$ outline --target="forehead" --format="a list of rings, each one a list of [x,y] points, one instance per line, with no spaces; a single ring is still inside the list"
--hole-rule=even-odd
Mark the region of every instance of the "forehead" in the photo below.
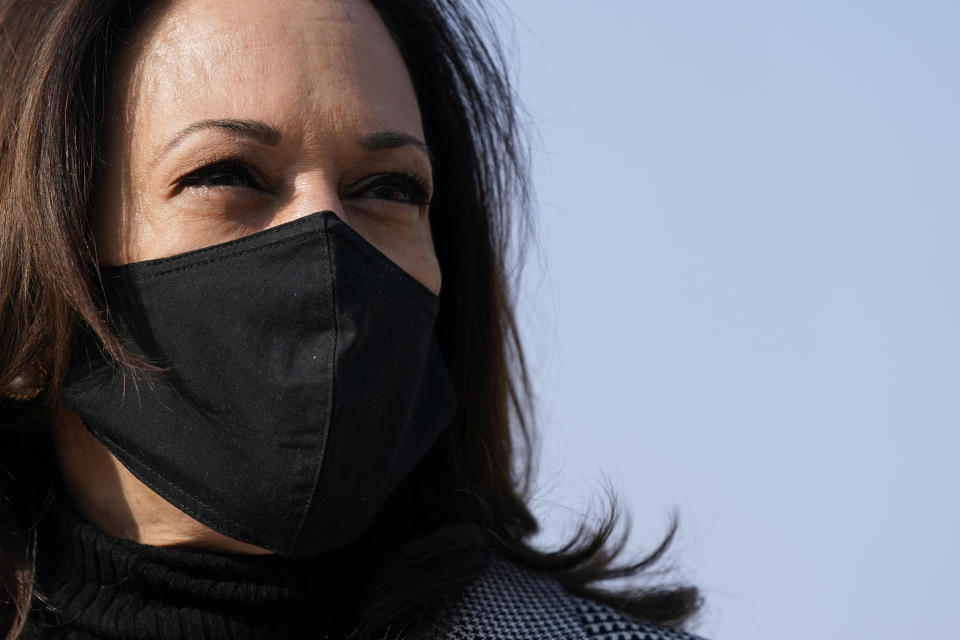
[[[149,20],[122,58],[118,71],[116,99],[130,124],[151,127],[158,136],[199,120],[214,118],[238,118],[261,119],[277,126],[321,130],[328,127],[385,128],[422,134],[415,92],[398,48],[373,7],[364,0],[181,0],[172,2]]]

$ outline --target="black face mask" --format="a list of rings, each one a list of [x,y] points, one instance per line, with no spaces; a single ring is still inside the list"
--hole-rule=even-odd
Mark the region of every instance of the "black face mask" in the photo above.
[[[450,421],[455,396],[432,331],[439,299],[330,212],[321,212],[233,241],[169,258],[102,269],[110,318],[135,349],[164,370],[133,375],[109,363],[94,344],[80,343],[64,386],[63,401],[133,474],[180,510],[227,536],[291,557],[303,557],[344,546],[365,531],[383,501],[420,459]]]

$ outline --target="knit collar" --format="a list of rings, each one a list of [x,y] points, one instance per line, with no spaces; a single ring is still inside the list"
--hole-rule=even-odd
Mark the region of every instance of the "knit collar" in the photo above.
[[[303,561],[270,555],[260,556],[198,552],[148,546],[106,535],[79,518],[61,499],[41,523],[38,551],[41,594],[47,605],[35,620],[42,637],[156,640],[218,638],[257,639],[339,637],[352,626],[365,586],[389,557],[387,546],[368,539],[341,550]]]

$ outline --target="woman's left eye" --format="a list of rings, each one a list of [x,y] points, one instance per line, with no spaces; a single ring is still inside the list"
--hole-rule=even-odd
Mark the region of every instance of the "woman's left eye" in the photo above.
[[[358,185],[353,191],[350,197],[376,199],[424,206],[429,204],[430,197],[428,185],[424,179],[418,176],[398,173],[390,173],[376,176]]]

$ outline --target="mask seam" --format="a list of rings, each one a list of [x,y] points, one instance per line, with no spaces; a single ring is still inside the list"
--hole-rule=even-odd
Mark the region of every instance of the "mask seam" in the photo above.
[[[192,269],[236,257],[275,247],[302,242],[309,240],[308,236],[305,235],[294,238],[272,242],[268,244],[231,253],[191,264],[164,270],[159,272],[139,275],[132,268],[132,279],[136,282],[142,282],[175,273],[192,270]]]
[[[226,243],[198,250],[194,253],[162,259],[138,266],[134,264],[115,267],[117,269],[126,269],[133,281],[138,283],[216,263],[221,261],[267,249],[305,241],[315,234],[315,230],[299,233],[295,237],[272,241],[262,245],[235,250],[200,261],[164,269],[162,265],[185,261],[190,257],[196,257],[198,253],[206,251],[213,252],[221,250],[232,243]],[[353,249],[367,259],[374,260],[390,272],[390,277],[404,286],[415,290],[414,296],[418,305],[431,315],[437,313],[434,307],[438,302],[439,296],[428,289],[368,241],[357,237],[359,233],[340,221],[346,229],[331,226],[326,216],[323,220],[323,231],[327,234],[334,232],[349,243]],[[232,241],[238,244],[254,240],[252,236]],[[137,271],[153,271],[153,267],[161,267],[160,271],[143,273]],[[310,220],[309,216],[289,224]],[[276,228],[280,231],[289,230],[288,226]],[[106,273],[107,277],[117,277],[113,274]],[[264,236],[258,235],[255,239],[260,240]]]
[[[322,216],[325,212],[318,212],[289,222],[228,241],[219,243],[168,257],[153,259],[122,265],[107,267],[107,269],[121,269],[132,266],[141,265],[148,268],[171,262],[181,261],[226,249],[234,248],[257,243],[265,239],[284,234],[292,230],[296,231],[295,238],[290,238],[271,241],[267,246],[305,236],[309,236],[313,231],[298,231],[297,228],[312,223],[316,225],[317,221],[313,216],[317,215]]]
[[[319,491],[322,471],[331,439],[334,415],[338,409],[335,403],[336,399],[337,373],[337,358],[339,347],[339,320],[336,281],[333,271],[333,262],[330,239],[329,219],[324,219],[323,237],[327,260],[327,278],[329,284],[333,323],[333,347],[330,353],[329,368],[331,381],[328,391],[327,404],[329,408],[323,444],[318,463],[316,465],[312,483],[313,489],[295,533],[290,540],[294,547],[301,536],[311,512],[312,507]]]
[[[222,520],[265,541],[265,536],[253,529],[224,515],[217,509],[203,500],[178,487],[173,483],[162,479],[162,475],[157,472],[153,467],[138,456],[133,454],[126,448],[113,439],[103,435],[100,429],[95,429],[98,433],[94,434],[97,438],[126,456],[134,460],[145,469],[154,474],[157,478],[161,478],[162,482],[153,482],[136,476],[153,490],[156,485],[165,485],[165,494],[176,493],[188,496],[192,500],[206,508]],[[203,523],[198,514],[192,513],[193,509],[188,505],[184,504],[182,498],[176,498],[172,500],[161,494],[162,497],[176,507]]]

